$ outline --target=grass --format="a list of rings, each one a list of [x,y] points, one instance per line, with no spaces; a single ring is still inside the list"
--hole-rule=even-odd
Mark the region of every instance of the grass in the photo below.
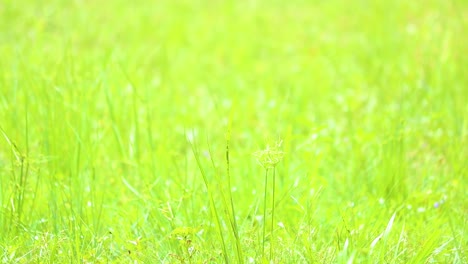
[[[468,93],[467,4],[461,0],[401,1],[147,1],[131,3],[119,0],[30,2],[5,0],[0,5],[0,263],[420,263],[467,263],[467,221]],[[271,171],[258,166],[253,153],[275,143],[270,139],[281,139],[283,158]]]

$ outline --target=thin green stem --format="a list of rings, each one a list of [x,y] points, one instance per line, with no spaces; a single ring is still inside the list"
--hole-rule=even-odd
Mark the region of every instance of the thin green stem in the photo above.
[[[273,168],[273,177],[272,196],[272,210],[271,223],[270,248],[270,260],[274,259],[273,258],[273,247],[274,239],[273,235],[274,231],[274,222],[275,204],[275,168]]]
[[[237,251],[238,261],[241,264],[243,263],[243,257],[238,228],[237,224],[235,211],[234,204],[231,191],[232,191],[231,182],[230,169],[229,148],[230,135],[230,131],[229,130],[226,140],[226,165],[228,184],[228,193],[230,201],[231,216],[229,216],[233,219],[229,222],[233,223],[231,224],[235,238],[236,238],[236,247]]]
[[[263,229],[263,233],[262,250],[262,260],[264,257],[265,253],[265,249],[266,231],[266,215],[267,199],[268,173],[268,168],[266,168],[265,171],[265,181],[264,200],[264,207],[263,222],[264,220]]]
[[[210,201],[212,213],[214,214],[220,237],[223,249],[223,255],[225,263],[229,263],[228,254],[228,253],[224,237],[220,218],[216,207],[215,204],[213,196],[212,191],[208,182],[205,171],[200,161],[198,149],[195,143],[191,142],[192,151],[194,155],[196,162],[202,176],[205,186],[207,189],[208,194]]]

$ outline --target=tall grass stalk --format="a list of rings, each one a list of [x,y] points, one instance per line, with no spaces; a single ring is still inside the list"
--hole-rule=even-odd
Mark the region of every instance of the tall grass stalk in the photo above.
[[[238,229],[234,207],[234,204],[232,198],[231,191],[230,176],[228,176],[228,186],[229,190],[227,190],[227,196],[230,201],[228,202],[224,193],[221,188],[220,194],[223,205],[224,211],[227,215],[227,219],[231,228],[235,243],[237,255],[237,260],[239,264],[244,262],[243,258],[242,249],[240,241],[240,237],[238,233]],[[216,167],[215,162],[213,158],[213,153],[210,146],[209,142],[207,140],[209,156],[214,170],[216,171]],[[220,182],[219,177],[216,177],[216,182]],[[229,154],[227,152],[227,160]],[[229,167],[229,160],[228,165]],[[228,152],[228,146],[227,149]]]
[[[233,231],[235,237],[236,247],[238,259],[238,263],[242,264],[244,262],[240,238],[238,228],[234,204],[232,196],[232,190],[230,170],[230,153],[229,151],[231,132],[229,127],[227,134],[226,135],[226,170],[228,186],[228,194],[230,202],[230,209],[231,215],[230,213],[232,231]]]
[[[207,189],[208,194],[210,201],[210,206],[213,214],[214,214],[219,235],[221,240],[223,251],[223,255],[225,263],[229,263],[228,251],[227,250],[225,240],[223,233],[221,222],[221,220],[214,201],[213,194],[204,169],[201,163],[199,156],[200,156],[195,142],[189,142],[191,146],[196,162],[202,176],[205,186]]]

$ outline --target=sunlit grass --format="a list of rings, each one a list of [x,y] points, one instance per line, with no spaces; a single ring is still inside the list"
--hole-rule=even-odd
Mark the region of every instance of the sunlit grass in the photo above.
[[[463,1],[232,1],[154,1],[132,2],[115,0],[38,2],[6,0],[0,3],[0,263],[211,263],[260,263],[271,260],[277,263],[467,263],[467,204],[468,106],[467,4]],[[270,144],[270,139],[282,139],[280,162],[266,172],[252,154]]]

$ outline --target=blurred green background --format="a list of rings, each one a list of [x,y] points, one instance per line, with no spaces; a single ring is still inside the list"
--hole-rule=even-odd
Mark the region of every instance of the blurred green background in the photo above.
[[[194,156],[200,156],[221,216],[224,212],[222,198],[232,192],[245,260],[261,261],[260,233],[264,182],[262,167],[257,165],[252,153],[282,139],[285,158],[277,167],[277,237],[274,263],[340,262],[355,261],[415,263],[426,262],[463,263],[466,259],[467,132],[468,6],[465,1],[275,1],[85,1],[21,1],[3,0],[0,4],[0,234],[2,263],[107,262],[223,262],[207,192]],[[192,242],[196,251],[192,255],[169,237],[180,226],[200,229]],[[394,211],[397,215],[391,237],[377,250],[369,245],[386,228]],[[221,217],[227,239],[228,255],[235,262],[234,239],[228,228],[228,218]],[[229,132],[230,165],[233,190],[227,190],[225,151]]]

